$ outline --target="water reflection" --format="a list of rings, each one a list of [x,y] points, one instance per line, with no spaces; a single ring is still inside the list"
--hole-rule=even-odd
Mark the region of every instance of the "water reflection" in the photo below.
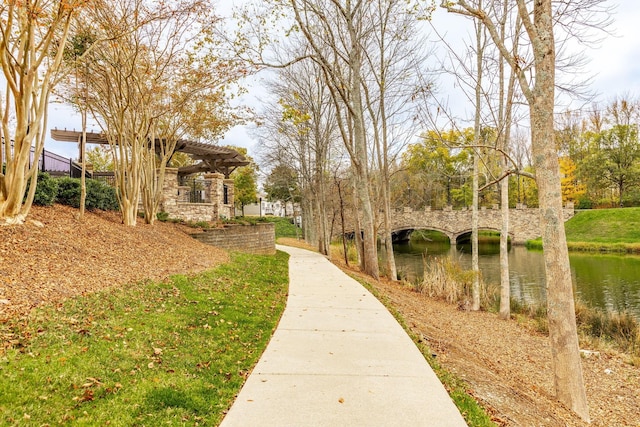
[[[583,253],[571,253],[570,258],[572,278],[576,294],[588,305],[601,308],[609,312],[629,311],[640,319],[640,256],[587,254]],[[511,293],[512,297],[526,303],[544,303],[546,297],[543,254],[539,251],[529,251],[523,246],[515,246],[510,249],[509,254]],[[394,245],[395,255],[399,273],[409,281],[421,280],[424,263],[423,259],[426,253],[426,262],[435,257],[449,256],[458,260],[464,268],[471,269],[471,257],[469,247],[457,247],[441,242],[420,242],[412,241],[407,243]],[[480,244],[479,249],[479,264],[484,281],[490,284],[498,285],[500,280],[499,261],[499,244]]]

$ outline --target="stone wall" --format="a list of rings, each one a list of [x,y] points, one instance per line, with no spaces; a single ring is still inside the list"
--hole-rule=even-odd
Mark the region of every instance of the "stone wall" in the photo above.
[[[472,210],[466,208],[453,210],[450,205],[441,210],[433,210],[428,207],[423,210],[413,210],[409,207],[397,208],[392,212],[391,221],[392,232],[397,236],[405,236],[409,234],[404,232],[415,230],[431,230],[438,231],[448,236],[452,244],[456,243],[459,236],[471,232]],[[509,209],[509,234],[513,244],[524,244],[528,240],[540,237],[541,233],[540,226],[541,214],[539,208],[528,208],[523,205],[519,205],[514,209]],[[489,209],[482,207],[479,212],[479,229],[501,232],[501,209],[497,205]],[[575,215],[573,203],[569,203],[564,207],[563,218],[565,222]],[[345,230],[349,233],[353,232],[354,228],[350,218],[346,218]],[[340,227],[336,227],[334,233],[341,233]],[[378,229],[382,230],[382,224],[378,224]]]
[[[275,224],[271,223],[261,223],[254,225],[248,225],[230,224],[222,228],[207,229],[200,233],[195,233],[191,236],[204,243],[232,251],[246,252],[256,254],[266,254],[268,255],[276,253],[275,244]]]
[[[392,216],[392,225],[393,231],[398,231],[410,229],[426,229],[439,231],[447,235],[453,244],[459,236],[471,231],[471,217],[472,213],[471,209],[454,210],[449,207],[442,210],[434,210],[428,209],[420,211],[414,211],[409,208],[398,209]],[[509,233],[514,244],[524,244],[527,240],[534,239],[540,236],[540,210],[536,208],[528,208],[519,205],[517,209],[510,209],[509,222]],[[479,228],[500,231],[501,227],[501,211],[497,206],[493,209],[481,208],[479,214]],[[570,219],[574,214],[573,204],[569,204],[564,210],[564,221]]]
[[[160,210],[168,213],[170,218],[182,219],[186,221],[213,221],[223,218],[234,218],[234,191],[232,179],[225,179],[223,174],[217,173],[208,174],[204,175],[205,184],[205,193],[203,198],[206,203],[189,203],[189,186],[178,186],[178,168],[166,168],[163,192],[163,199],[161,203]],[[225,203],[225,186],[227,190],[227,203]]]

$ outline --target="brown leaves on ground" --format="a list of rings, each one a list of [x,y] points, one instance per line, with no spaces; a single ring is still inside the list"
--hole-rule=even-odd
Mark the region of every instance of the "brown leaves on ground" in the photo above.
[[[550,345],[547,337],[526,328],[514,321],[501,321],[496,314],[481,312],[465,312],[452,305],[430,299],[398,283],[371,283],[400,313],[414,333],[426,341],[442,365],[462,378],[470,385],[472,394],[493,414],[497,424],[507,426],[587,426],[554,398]],[[592,422],[590,426],[640,426],[640,367],[629,365],[624,355],[602,352],[583,358],[582,362]]]
[[[141,222],[135,227],[124,227],[117,213],[87,213],[84,223],[78,222],[76,209],[60,206],[47,208],[34,207],[26,225],[0,227],[0,322],[12,317],[26,315],[35,305],[55,303],[72,296],[147,279],[162,279],[171,274],[202,271],[228,259],[224,251],[202,244],[188,236],[182,226],[165,222],[150,226]],[[548,337],[530,331],[513,321],[500,321],[495,314],[480,312],[464,312],[451,305],[431,300],[398,283],[378,283],[372,285],[399,311],[413,331],[428,343],[442,365],[462,378],[470,385],[471,391],[488,409],[499,424],[509,426],[581,426],[586,425],[554,399]],[[627,364],[623,356],[604,352],[582,359],[593,426],[640,426],[640,368]],[[84,388],[78,399],[91,400],[95,382],[88,379],[92,386]],[[160,357],[161,349],[153,348],[154,357]],[[279,240],[286,245],[292,242]]]
[[[82,223],[78,219],[78,210],[66,206],[56,205],[52,207],[33,207],[25,225],[0,227],[0,322],[27,314],[32,308],[45,303],[55,303],[69,297],[147,279],[163,279],[173,274],[195,272],[210,268],[229,259],[225,251],[201,243],[187,235],[187,227],[176,224],[156,222],[153,226],[147,225],[141,219],[136,227],[127,227],[121,224],[118,212],[87,212]]]

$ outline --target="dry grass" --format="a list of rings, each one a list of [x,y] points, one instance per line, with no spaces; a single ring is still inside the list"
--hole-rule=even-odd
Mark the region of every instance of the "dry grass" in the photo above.
[[[305,241],[300,239],[288,237],[281,237],[277,239],[277,243],[282,245],[294,247],[308,250],[312,251],[317,252],[317,248],[316,248],[309,244]]]
[[[472,298],[472,290],[474,278],[476,273],[470,270],[464,270],[456,261],[446,257],[436,258],[429,261],[424,256],[424,276],[422,281],[415,284],[415,289],[429,297],[442,300],[452,304],[458,304],[463,307],[468,307]],[[498,289],[489,286],[480,279],[481,301],[481,307],[487,311],[494,306]]]

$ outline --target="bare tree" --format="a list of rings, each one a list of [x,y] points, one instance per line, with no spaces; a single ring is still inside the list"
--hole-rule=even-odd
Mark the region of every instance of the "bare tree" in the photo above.
[[[2,121],[2,135],[3,145],[0,151],[0,165],[4,164],[4,171],[0,171],[0,222],[7,224],[22,223],[27,216],[32,205],[37,182],[38,162],[44,147],[47,113],[49,98],[58,77],[72,20],[81,8],[85,6],[85,1],[62,0],[43,2],[36,0],[6,0],[0,8],[0,63],[6,85],[3,101],[0,105],[0,117]],[[29,184],[29,193],[24,197]]]
[[[366,68],[363,79],[363,88],[370,132],[375,162],[373,166],[378,172],[375,177],[379,194],[379,204],[382,208],[382,226],[379,232],[385,245],[386,253],[386,271],[390,280],[397,280],[397,272],[393,253],[391,221],[391,167],[399,153],[414,136],[413,129],[414,122],[412,111],[414,104],[413,90],[415,83],[414,75],[421,72],[420,68],[425,60],[424,47],[428,43],[416,32],[416,14],[405,1],[391,0],[376,0],[371,8],[369,20],[372,24],[372,34],[370,46],[365,50]]]
[[[558,16],[550,0],[537,0],[531,4],[523,0],[517,0],[517,11],[527,35],[532,62],[530,68],[526,66],[521,55],[515,57],[502,40],[493,16],[475,2],[459,1],[443,3],[450,11],[474,17],[481,20],[487,28],[493,41],[516,74],[521,89],[528,103],[530,114],[532,148],[537,180],[541,213],[541,232],[543,241],[546,272],[548,316],[556,394],[559,399],[585,420],[589,420],[589,415],[579,353],[573,293],[564,225],[559,168],[554,136],[554,112],[556,77],[556,47],[554,35],[554,26]],[[595,0],[573,5],[569,2],[559,3],[558,8],[577,8],[583,11],[603,2]],[[566,15],[570,22],[576,23],[576,15]]]
[[[474,143],[473,156],[472,179],[472,233],[471,237],[472,253],[472,270],[474,274],[472,288],[472,298],[471,309],[477,312],[480,308],[480,280],[479,257],[478,239],[479,217],[478,207],[479,189],[479,147],[481,142],[482,95],[483,72],[484,64],[484,54],[486,43],[486,35],[484,24],[477,18],[474,22],[476,29],[475,35],[476,47],[475,53],[476,57],[475,96],[474,101],[475,112],[474,117]]]
[[[92,93],[88,101],[90,109],[105,133],[112,151],[120,206],[124,224],[132,226],[136,225],[138,206],[142,190],[147,221],[151,223],[159,202],[164,168],[175,147],[177,139],[171,135],[159,135],[158,123],[160,116],[176,112],[169,110],[176,98],[180,99],[176,104],[182,104],[192,95],[193,85],[176,89],[178,81],[187,82],[191,79],[204,79],[203,74],[193,75],[193,67],[186,60],[195,53],[188,49],[208,34],[200,23],[208,7],[206,0],[183,0],[170,4],[152,4],[145,0],[118,0],[100,4],[91,11],[98,35],[111,41],[92,54],[87,77]],[[192,73],[178,72],[180,65]],[[160,165],[160,173],[155,172]],[[156,154],[160,154],[159,163]]]
[[[296,24],[308,44],[314,60],[320,65],[338,113],[336,117],[342,138],[351,160],[354,179],[354,189],[358,195],[362,223],[363,251],[361,259],[361,270],[377,279],[379,275],[374,218],[370,190],[369,156],[365,123],[365,111],[362,86],[366,44],[369,28],[365,19],[368,3],[348,0],[343,5],[333,1],[290,0],[288,2],[293,12]],[[360,235],[359,228],[356,228],[356,236]]]
[[[507,154],[510,140],[514,106],[515,72],[511,71],[508,78],[506,94],[504,90],[506,77],[505,66],[505,60],[502,54],[498,51],[499,84],[498,129],[497,147],[503,152],[500,154],[503,178],[500,183],[501,228],[500,239],[500,305],[499,314],[502,319],[506,320],[510,318],[510,286],[508,248],[509,230],[509,179],[510,159]],[[503,2],[502,17],[499,21],[499,34],[504,43],[507,39],[506,26],[509,15],[508,2]],[[516,17],[513,39],[518,40],[521,29],[521,20]],[[512,43],[512,53],[517,56],[518,43]]]
[[[262,159],[274,165],[284,165],[295,168],[300,182],[296,183],[302,194],[305,239],[316,244],[320,253],[329,254],[331,234],[328,222],[328,180],[330,176],[329,163],[339,141],[339,136],[336,132],[335,112],[333,103],[327,89],[322,71],[316,63],[311,61],[302,61],[277,71],[277,76],[269,83],[270,92],[278,97],[278,103],[267,108],[260,128]]]

